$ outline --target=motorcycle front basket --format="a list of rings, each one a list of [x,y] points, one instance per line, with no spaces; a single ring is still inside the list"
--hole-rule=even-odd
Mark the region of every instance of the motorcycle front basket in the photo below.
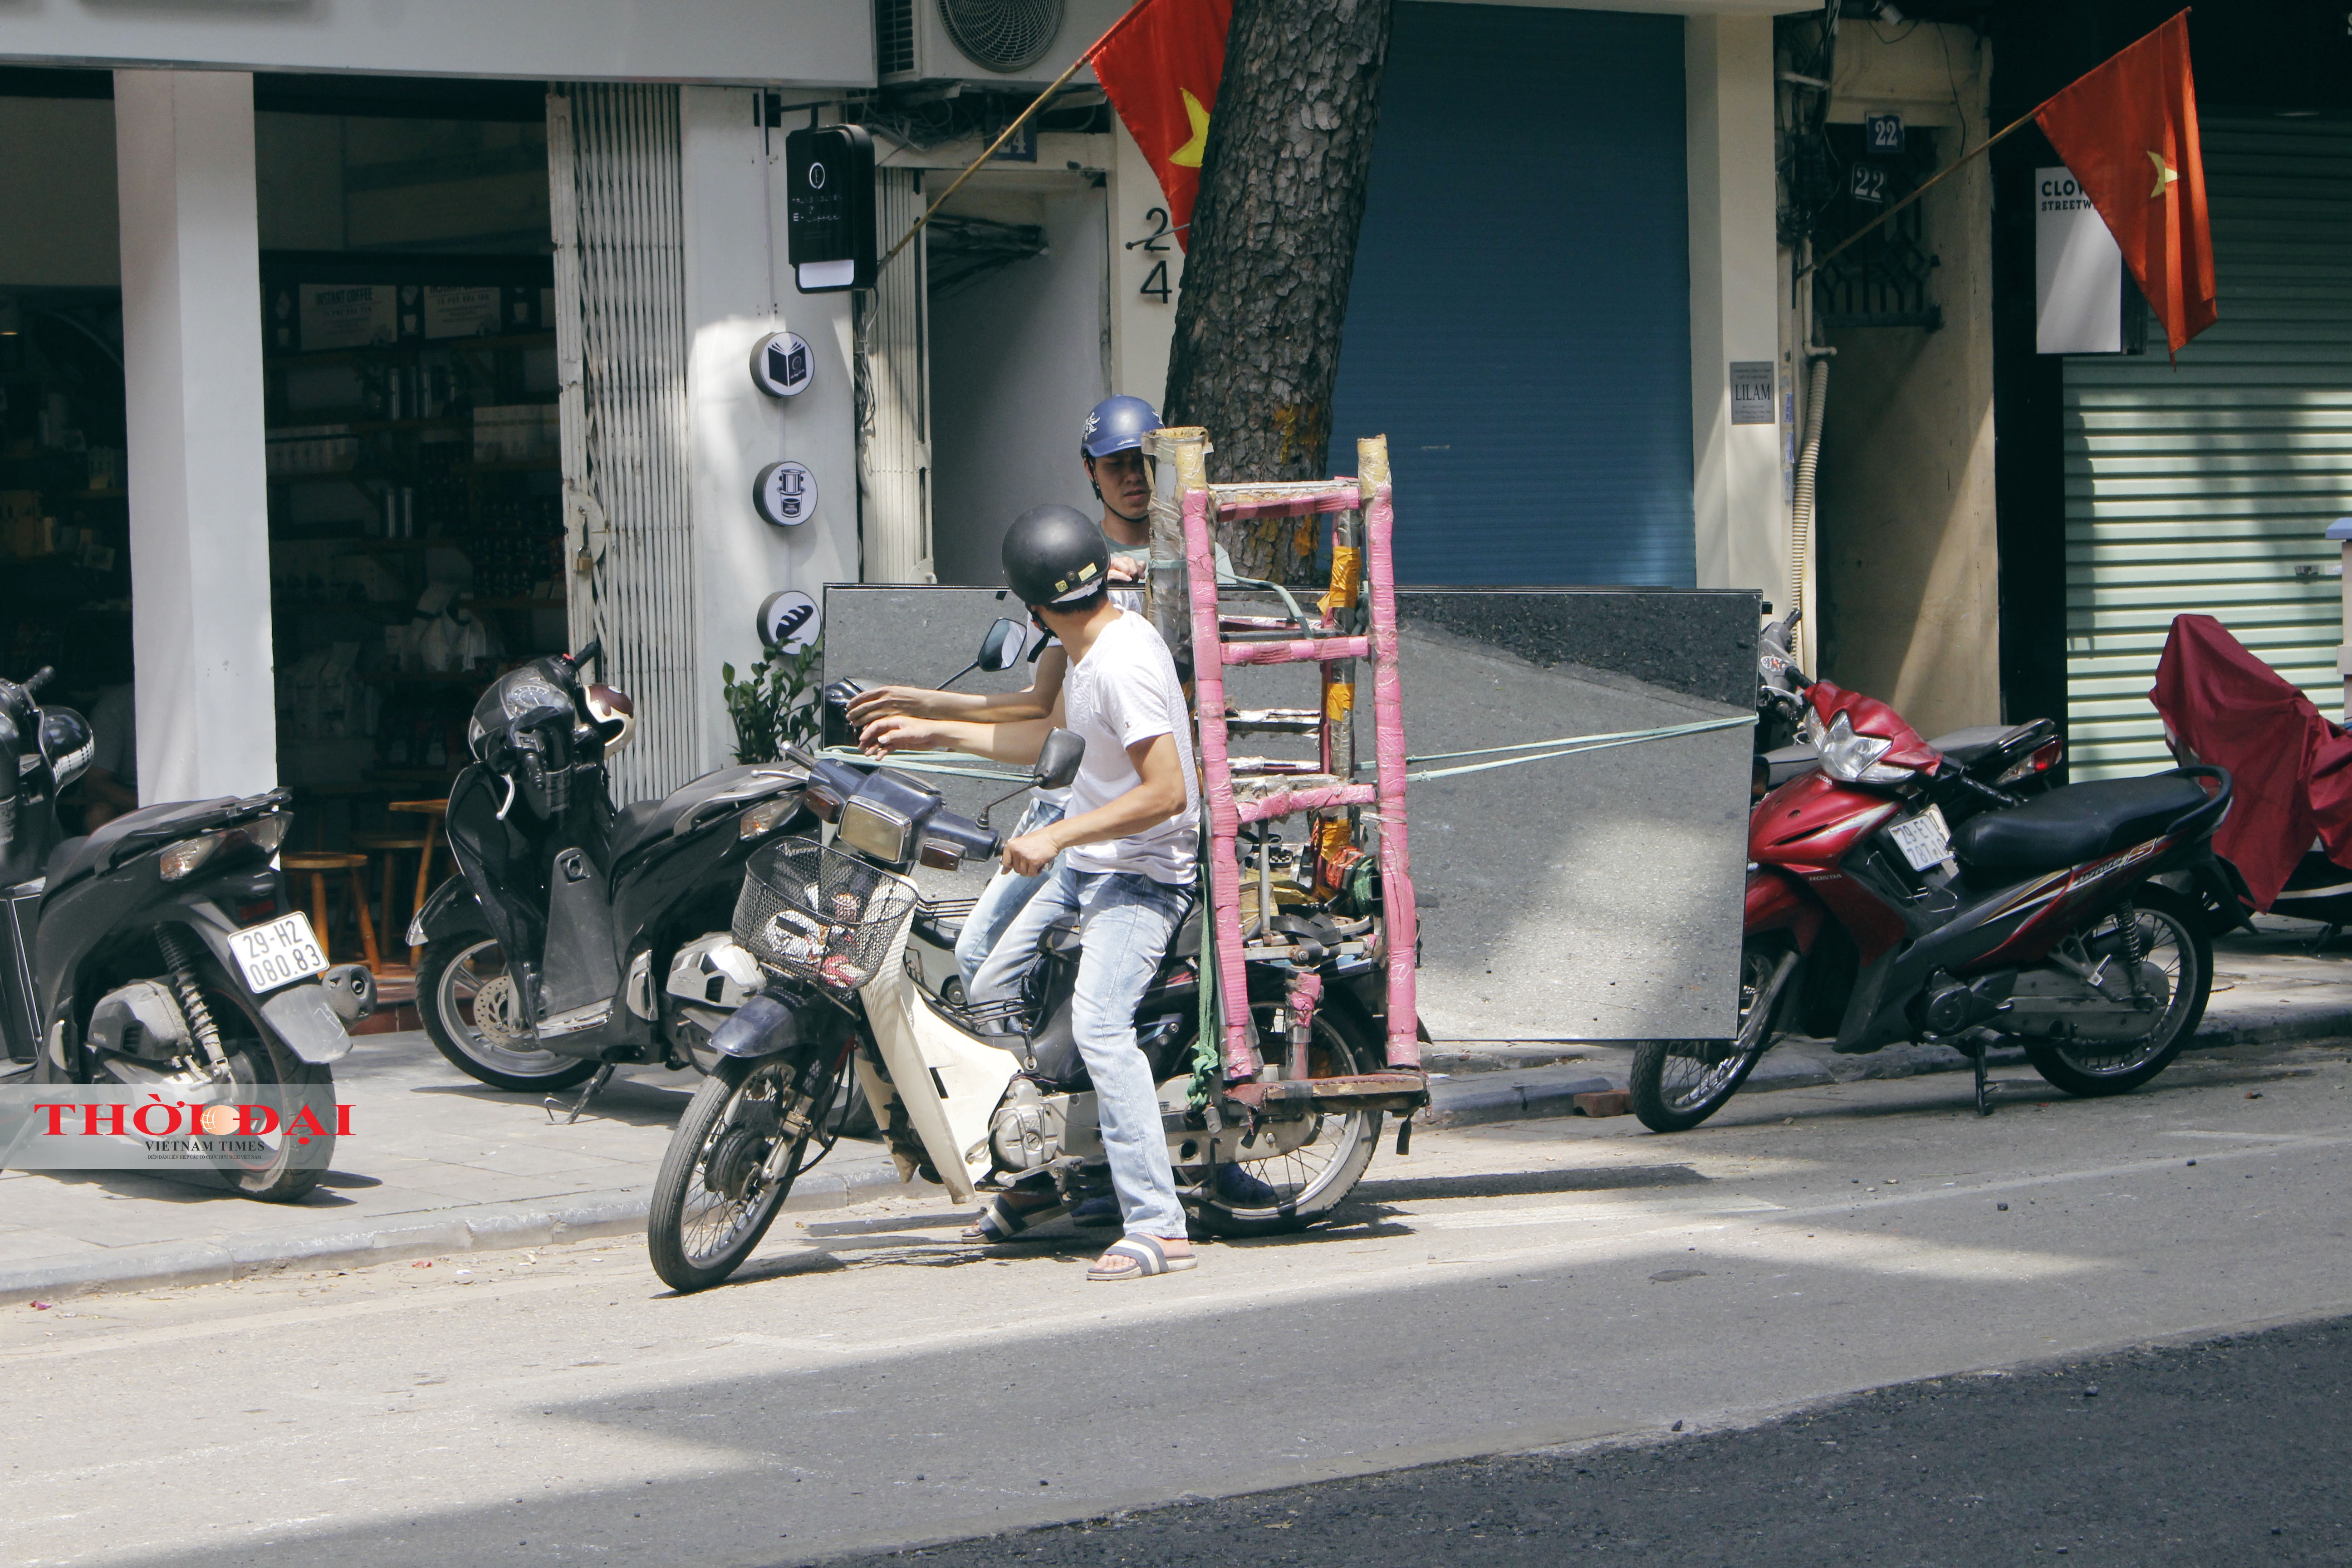
[[[916,910],[919,896],[911,881],[804,837],[782,839],[753,856],[748,865],[732,922],[733,938],[767,968],[839,992],[853,991],[876,977]]]

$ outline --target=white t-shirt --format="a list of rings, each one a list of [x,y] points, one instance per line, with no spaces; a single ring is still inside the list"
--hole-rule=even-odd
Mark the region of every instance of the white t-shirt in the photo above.
[[[1064,721],[1087,742],[1083,761],[1071,790],[1067,814],[1072,817],[1108,804],[1141,784],[1126,748],[1161,735],[1174,735],[1186,796],[1184,810],[1151,829],[1108,842],[1066,850],[1067,861],[1079,871],[1139,873],[1166,884],[1190,885],[1196,877],[1198,794],[1189,715],[1172,657],[1163,640],[1142,616],[1126,610],[1068,669],[1063,688]]]
[[[1108,591],[1110,600],[1123,610],[1140,614],[1144,607],[1144,595],[1141,587],[1114,585]],[[1037,789],[1033,798],[1038,804],[1059,808],[1066,816],[1071,791],[1066,788],[1059,790]],[[1058,639],[1048,634],[1044,646],[1057,649],[1062,647]]]

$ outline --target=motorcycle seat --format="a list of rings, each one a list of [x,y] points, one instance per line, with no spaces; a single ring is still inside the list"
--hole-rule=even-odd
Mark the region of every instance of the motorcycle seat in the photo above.
[[[711,816],[735,814],[754,799],[773,792],[768,785],[780,781],[785,773],[781,764],[745,764],[719,771],[692,781],[663,798],[633,803],[614,813],[609,853],[614,868],[657,843],[698,826]],[[765,772],[773,778],[755,781],[753,775]]]
[[[2018,807],[1990,812],[1969,820],[1953,833],[1958,858],[1972,868],[1987,871],[2038,872],[2080,864],[2164,835],[2183,818],[2210,805],[2212,798],[2195,780],[2173,775],[2101,781],[2063,787]]]
[[[1958,766],[1966,767],[2036,728],[2035,723],[2011,726],[1997,725],[1972,726],[1934,738],[1927,743]]]
[[[1072,912],[1054,921],[1040,932],[1037,950],[1042,953],[1074,959],[1080,953],[1079,916]],[[1202,912],[1197,903],[1170,942],[1162,963],[1198,957],[1202,937]]]

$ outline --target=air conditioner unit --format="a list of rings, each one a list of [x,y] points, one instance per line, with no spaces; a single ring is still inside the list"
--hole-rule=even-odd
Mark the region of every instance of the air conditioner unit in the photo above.
[[[1128,0],[876,0],[877,78],[884,86],[955,80],[983,88],[1036,91],[1045,89],[1128,9]],[[1095,81],[1090,68],[1082,68],[1072,79],[1073,85]]]

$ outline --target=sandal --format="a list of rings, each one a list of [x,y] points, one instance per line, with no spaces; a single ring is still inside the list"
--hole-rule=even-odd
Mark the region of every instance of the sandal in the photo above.
[[[1197,1258],[1191,1255],[1173,1257],[1167,1255],[1159,1238],[1147,1235],[1126,1236],[1108,1248],[1095,1265],[1089,1268],[1087,1277],[1089,1280],[1116,1281],[1137,1279],[1192,1269],[1197,1266]],[[1133,1261],[1134,1268],[1105,1268],[1103,1261],[1114,1258]]]
[[[960,1236],[967,1243],[993,1244],[1010,1241],[1033,1226],[1044,1224],[1068,1213],[1068,1205],[1057,1193],[1036,1194],[1045,1200],[1024,1207],[1012,1202],[1018,1187],[998,1195]]]

